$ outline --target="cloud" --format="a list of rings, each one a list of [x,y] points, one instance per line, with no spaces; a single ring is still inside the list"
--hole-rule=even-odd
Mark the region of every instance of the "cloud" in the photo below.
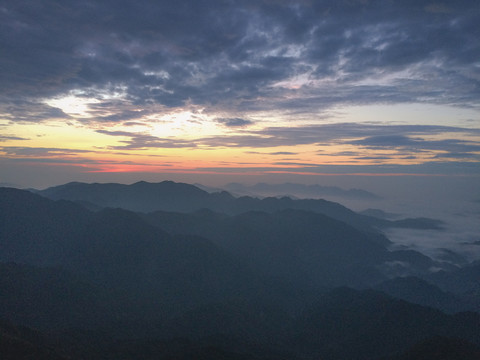
[[[296,155],[299,153],[291,152],[281,151],[279,152],[273,152],[269,154],[271,155]]]
[[[480,160],[480,154],[470,153],[461,152],[463,153],[450,152],[452,153],[442,153],[435,155],[434,159],[435,158],[441,159],[443,158],[462,159],[469,158],[476,159]]]
[[[254,122],[250,120],[241,118],[220,118],[215,120],[217,121],[217,122],[227,127],[243,127],[254,124]]]
[[[425,140],[419,136],[447,134],[452,136],[456,134],[460,136],[465,133],[477,136],[480,134],[480,129],[474,129],[451,126],[427,125],[382,125],[347,123],[289,127],[269,127],[262,130],[246,131],[242,135],[220,136],[201,139],[197,142],[211,146],[254,147],[259,148],[308,144],[328,145],[335,144],[344,144],[359,145],[368,148],[397,148],[413,150],[429,149],[434,150],[459,151],[479,151],[480,143],[461,139]],[[357,153],[344,152],[339,154],[349,156]]]
[[[15,140],[28,140],[30,139],[26,138],[15,136],[4,135],[0,135],[0,142]]]
[[[380,135],[378,136],[373,136],[365,138],[361,140],[355,141],[352,143],[366,146],[379,147],[389,147],[406,146],[410,146],[422,140],[420,138],[413,139],[407,136],[401,135]]]
[[[58,119],[68,119],[71,117],[58,108],[53,107],[41,102],[41,99],[36,100],[22,99],[21,98],[17,99],[3,98],[0,95],[0,116],[4,119],[14,122],[40,122],[45,120]]]
[[[400,148],[414,152],[428,150],[446,152],[443,157],[456,157],[455,155],[460,153],[474,155],[473,152],[480,152],[480,142],[458,139],[426,140],[422,138],[417,138],[401,135],[384,135],[368,137],[360,140],[348,142],[352,144],[363,146],[367,148],[376,149],[380,148],[387,149],[387,148],[394,149]]]
[[[60,156],[65,156],[74,155],[82,153],[90,153],[94,151],[86,150],[61,148],[34,147],[23,147],[7,146],[5,147],[0,147],[0,151],[4,152],[8,155],[12,155],[22,157],[26,157],[51,156],[55,157]]]
[[[124,126],[145,126],[145,124],[140,122],[130,121],[128,121],[123,123]]]
[[[102,151],[126,154],[130,151],[171,148],[200,149],[235,148],[264,155],[285,156],[270,171],[296,166],[295,171],[315,172],[330,171],[326,166],[311,167],[296,146],[310,145],[311,155],[335,156],[338,161],[376,162],[439,161],[439,169],[428,163],[423,167],[406,167],[338,168],[330,170],[354,172],[422,171],[440,173],[455,166],[449,163],[458,160],[461,171],[472,172],[469,164],[477,164],[480,149],[477,113],[480,109],[480,60],[478,0],[462,0],[446,3],[419,1],[255,0],[236,1],[188,0],[177,2],[138,0],[63,1],[47,0],[39,2],[17,0],[0,4],[0,120],[2,144],[34,137],[37,132],[49,132],[21,126],[54,121],[54,126],[73,125],[111,137],[114,141]],[[442,114],[441,122],[452,126],[406,124],[415,121],[407,118],[402,123],[388,123],[387,115],[377,123],[334,123],[342,109],[354,105],[412,104],[441,105],[467,113],[463,121],[453,111],[451,120]],[[75,156],[66,150],[68,146],[56,144],[46,148],[8,146],[1,151],[13,157],[32,157]],[[177,118],[171,121],[172,135],[161,137],[149,132],[172,114],[193,113],[185,125]],[[436,123],[435,110],[431,110],[424,124]],[[188,139],[182,137],[183,131],[191,133]]]
[[[113,88],[123,88],[125,102],[132,109],[98,118],[102,121],[132,120],[153,106],[180,107],[190,104],[232,112],[278,109],[316,113],[320,110],[344,104],[360,104],[417,102],[477,107],[480,90],[478,60],[480,53],[478,42],[478,5],[475,0],[461,0],[446,6],[433,3],[371,0],[366,2],[336,1],[257,1],[227,2],[190,0],[176,3],[147,1],[105,0],[81,4],[72,0],[32,2],[21,0],[3,4],[0,14],[0,57],[0,102],[4,105],[14,99],[22,101],[21,110],[6,110],[13,121],[40,121],[52,116],[66,116],[38,106],[39,100],[67,94],[73,90],[88,93]],[[102,104],[112,100],[97,95]]]
[[[363,160],[388,160],[394,158],[391,156],[358,156],[360,157],[356,157],[356,159]]]
[[[196,146],[195,142],[190,141],[174,139],[169,139],[161,138],[147,134],[136,133],[123,131],[96,130],[97,133],[113,136],[124,137],[130,138],[127,140],[123,140],[119,141],[126,145],[110,146],[109,149],[116,150],[131,150],[151,148],[195,148]]]

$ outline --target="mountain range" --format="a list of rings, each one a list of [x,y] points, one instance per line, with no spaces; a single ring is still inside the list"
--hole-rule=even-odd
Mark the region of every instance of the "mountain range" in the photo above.
[[[157,183],[150,183],[142,181],[129,185],[110,183],[95,183],[91,184],[75,182],[46,189],[36,193],[53,200],[68,200],[78,202],[92,209],[108,208],[121,208],[137,212],[169,211],[186,213],[205,209],[209,209],[213,211],[233,215],[254,211],[273,212],[288,209],[293,209],[317,212],[334,218],[366,230],[370,227],[404,227],[428,229],[441,229],[442,221],[425,218],[404,219],[393,221],[383,218],[360,214],[353,211],[338,203],[321,199],[293,199],[287,196],[261,198],[249,196],[236,197],[225,191],[213,192],[208,192],[193,185],[168,181]]]
[[[222,187],[222,189],[208,187],[198,184],[197,186],[209,192],[218,192],[224,190],[229,192],[237,196],[252,196],[256,197],[283,196],[290,196],[298,198],[304,198],[315,199],[328,197],[339,198],[344,198],[378,200],[382,198],[373,193],[360,189],[350,189],[346,190],[336,186],[322,186],[317,184],[309,185],[294,183],[271,184],[265,183],[259,183],[249,186],[238,183],[229,183]]]
[[[444,353],[462,353],[472,357],[479,353],[480,339],[480,290],[479,263],[460,266],[434,260],[423,254],[410,250],[392,250],[390,242],[381,231],[381,226],[392,226],[389,220],[358,214],[338,204],[322,200],[296,200],[288,198],[237,198],[227,193],[209,193],[191,185],[168,182],[152,184],[142,182],[131,185],[74,183],[37,192],[0,187],[0,320],[0,352],[8,359],[46,358],[59,359],[203,359],[372,359],[435,358],[435,346],[448,345]]]

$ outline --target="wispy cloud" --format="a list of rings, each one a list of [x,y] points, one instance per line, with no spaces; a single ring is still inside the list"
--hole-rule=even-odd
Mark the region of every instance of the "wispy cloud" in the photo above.
[[[194,148],[197,146],[194,142],[186,140],[168,139],[161,138],[147,134],[144,134],[122,131],[97,130],[97,132],[102,134],[119,137],[123,137],[130,138],[127,140],[121,140],[119,141],[126,144],[124,145],[110,146],[109,149],[120,150],[132,150],[150,148]]]
[[[243,127],[254,124],[254,122],[250,120],[241,118],[218,118],[216,121],[221,124],[227,127]]]
[[[14,155],[22,157],[27,156],[27,157],[50,156],[56,156],[54,157],[62,156],[66,156],[79,154],[84,153],[91,153],[94,151],[86,150],[75,149],[61,148],[56,148],[34,147],[18,147],[9,146],[5,147],[0,147],[0,151],[4,152],[8,155]]]
[[[338,123],[312,126],[284,127],[272,127],[255,131],[248,131],[243,135],[221,136],[200,139],[199,143],[211,146],[225,146],[261,148],[283,146],[294,146],[303,144],[332,145],[330,144],[354,145],[367,148],[400,149],[413,151],[428,150],[460,151],[469,152],[480,151],[480,145],[478,141],[451,138],[440,140],[427,140],[421,137],[443,134],[462,136],[466,134],[480,136],[480,129],[476,129],[431,125],[381,125],[346,123]],[[351,156],[357,152],[343,152],[339,155]]]
[[[1,135],[0,136],[0,142],[8,141],[13,140],[30,140],[27,138],[17,136]]]

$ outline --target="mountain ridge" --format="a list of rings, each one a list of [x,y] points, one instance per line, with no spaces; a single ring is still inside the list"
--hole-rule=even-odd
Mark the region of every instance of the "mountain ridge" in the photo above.
[[[394,276],[397,267],[420,274],[442,289],[453,288],[455,297],[462,291],[472,301],[476,300],[478,262],[453,271],[451,266],[435,274],[430,271],[443,265],[413,250],[389,250],[389,242],[382,242],[368,225],[366,231],[324,214],[303,209],[275,209],[281,199],[269,199],[261,204],[272,211],[252,210],[233,215],[203,208],[192,213],[172,212],[139,213],[119,208],[104,208],[93,211],[68,200],[52,200],[24,190],[0,188],[0,318],[11,318],[16,326],[31,326],[46,332],[54,330],[55,346],[50,349],[52,339],[37,342],[31,349],[41,356],[51,350],[73,360],[171,358],[187,359],[198,356],[211,360],[316,358],[335,359],[346,358],[357,359],[394,358],[439,335],[447,339],[460,338],[462,342],[452,342],[449,348],[472,352],[480,343],[480,315],[476,313],[446,314],[438,310],[418,305],[371,290],[365,290]],[[28,338],[18,333],[5,344],[15,355]],[[420,286],[417,295],[432,288],[421,280],[406,285]],[[219,193],[218,198],[231,198],[228,193]],[[398,288],[401,279],[389,283]],[[145,183],[139,183],[138,188],[150,187]]]
[[[373,228],[399,227],[442,230],[442,221],[424,218],[404,219],[394,221],[357,213],[338,203],[322,199],[293,199],[285,196],[281,197],[267,197],[261,199],[249,196],[236,197],[225,191],[210,193],[193,185],[168,181],[153,183],[142,181],[130,185],[110,183],[103,184],[97,183],[90,184],[74,182],[35,192],[41,195],[54,200],[64,199],[81,203],[82,202],[101,207],[118,207],[137,212],[170,211],[187,213],[207,208],[214,211],[235,215],[252,210],[271,212],[287,209],[307,210],[321,213],[340,220],[364,230],[379,233]]]

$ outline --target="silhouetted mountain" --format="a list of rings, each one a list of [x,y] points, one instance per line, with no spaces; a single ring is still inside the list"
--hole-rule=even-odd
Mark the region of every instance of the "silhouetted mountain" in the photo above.
[[[112,321],[121,315],[126,317],[131,304],[116,293],[80,280],[75,276],[63,270],[54,268],[39,268],[28,265],[8,264],[0,263],[0,318],[8,319],[14,323],[25,324],[38,328],[49,329],[62,329],[75,326],[87,328]]]
[[[434,337],[427,339],[416,344],[410,349],[401,355],[382,360],[473,360],[480,359],[480,347],[462,339],[454,338],[450,338],[439,336],[434,336]]]
[[[62,199],[78,202],[86,202],[91,209],[94,203],[94,206],[120,208],[140,212],[169,211],[186,213],[205,209],[233,215],[251,211],[273,212],[290,209],[313,211],[340,220],[365,231],[376,232],[373,227],[389,226],[406,227],[410,224],[415,228],[429,228],[429,219],[410,219],[403,222],[395,222],[359,214],[337,203],[321,199],[305,199],[295,200],[288,197],[270,197],[262,199],[245,196],[237,198],[226,192],[209,193],[192,185],[167,181],[158,183],[139,182],[131,185],[115,184],[98,184],[72,183],[50,188],[37,193],[54,200]],[[438,228],[438,223],[434,220],[433,228]]]
[[[257,284],[235,259],[239,259],[264,276],[308,287],[345,285],[365,286],[385,279],[377,269],[390,276],[415,274],[427,271],[436,264],[429,258],[414,251],[387,252],[388,239],[368,226],[366,231],[318,213],[293,209],[269,213],[256,211],[229,217],[206,210],[191,214],[157,212],[142,216],[123,210],[108,209],[94,213],[68,201],[51,201],[25,191],[3,188],[1,192],[0,239],[3,249],[0,260],[6,262],[10,261],[41,266],[60,266],[75,272],[96,283],[131,290],[143,290],[152,297],[161,293],[163,298],[175,299],[180,294],[187,300],[186,284],[199,297],[225,293],[224,285],[233,293],[239,289],[247,291],[246,283]],[[284,200],[285,204],[299,204],[291,199],[273,199],[233,198],[228,195],[217,194],[215,198],[266,205],[272,209]],[[311,204],[326,204],[327,210],[356,223],[363,219],[339,204],[312,200]],[[215,273],[224,268],[239,281],[234,290],[226,278],[220,287],[210,280],[220,280]],[[166,187],[187,189],[190,194],[205,193],[191,186],[167,182]],[[138,183],[129,187],[122,185],[125,189],[164,186],[160,184]],[[200,276],[206,283],[199,286],[193,279]],[[173,237],[161,229],[181,236]],[[210,265],[203,268],[202,261]],[[164,280],[171,277],[179,281]],[[196,267],[208,270],[196,271]],[[212,240],[217,246],[204,238]]]
[[[88,227],[89,222],[93,219],[93,214],[82,207],[67,201],[54,202],[43,197],[27,191],[10,188],[0,188],[0,243],[1,247],[0,262],[14,262],[37,265],[57,265],[68,254],[72,253],[81,232]]]
[[[462,298],[470,301],[470,303],[476,304],[477,311],[480,311],[480,260],[453,271],[441,271],[424,276],[425,279],[443,290],[462,296]]]
[[[379,221],[375,224],[381,228],[405,228],[409,229],[430,230],[443,230],[444,228],[445,222],[441,220],[428,218],[424,217],[412,218],[406,218],[398,220],[392,220],[400,215],[388,213],[378,209],[368,209],[363,211],[358,212],[359,214],[383,220],[384,221]]]
[[[145,215],[150,224],[157,226],[172,233],[201,235],[212,240],[218,245],[244,259],[250,267],[270,278],[282,278],[294,283],[311,287],[345,284],[357,285],[363,282],[376,281],[382,278],[380,273],[375,274],[373,266],[380,264],[389,257],[384,246],[378,243],[378,238],[360,231],[344,223],[321,214],[298,210],[285,210],[273,213],[259,212],[248,212],[232,217],[207,211],[203,211],[191,214],[185,214],[158,212]]]
[[[208,193],[192,185],[167,181],[159,183],[150,183],[142,181],[131,185],[127,185],[112,183],[102,184],[96,183],[90,184],[75,182],[47,189],[39,192],[42,196],[55,200],[64,199],[74,201],[83,201],[103,207],[120,208],[136,211],[147,212],[159,210],[163,210],[187,212],[203,208],[212,198]]]
[[[427,340],[440,336],[461,341],[450,346],[469,354],[480,344],[480,315],[473,312],[448,315],[434,309],[409,303],[375,291],[358,291],[344,288],[326,292],[326,287],[346,284],[358,287],[374,285],[399,271],[418,273],[440,289],[452,288],[470,301],[478,298],[479,263],[454,271],[430,274],[431,268],[443,266],[426,256],[411,250],[388,251],[389,241],[367,224],[363,227],[349,224],[366,219],[337,204],[326,202],[296,202],[290,199],[235,199],[225,192],[207,196],[211,204],[233,204],[235,211],[230,215],[205,209],[192,213],[155,212],[148,214],[108,208],[93,212],[76,203],[64,200],[54,201],[26,191],[0,187],[0,315],[22,325],[29,325],[56,332],[47,336],[10,323],[0,324],[0,352],[16,359],[121,359],[293,359],[371,359],[429,352]],[[382,285],[386,290],[417,302],[449,299],[448,295],[416,279],[404,282],[398,279]],[[290,204],[308,204],[317,209],[323,207],[348,218],[350,223],[313,211],[298,209],[275,209]],[[235,213],[242,207],[249,208],[252,204],[270,210]],[[187,186],[185,201],[202,193]],[[175,192],[171,190],[170,200],[173,205]],[[151,187],[142,182],[137,187]],[[177,184],[167,184],[176,190]]]
[[[147,309],[144,316],[149,316],[154,312],[160,317],[186,307],[233,297],[262,295],[262,287],[255,275],[232,256],[206,239],[193,236],[172,236],[148,224],[135,214],[124,210],[107,209],[96,213],[92,213],[75,204],[63,201],[55,202],[25,191],[2,188],[0,192],[0,261],[40,266],[53,266],[69,270],[88,282],[111,289],[134,294],[140,305]]]
[[[438,250],[437,248],[437,253],[436,258],[459,266],[464,266],[469,264],[469,261],[462,255],[456,252],[449,249],[443,248],[439,248]]]
[[[480,345],[480,315],[476,313],[461,313],[453,315],[447,315],[439,311],[393,298],[381,293],[370,290],[357,291],[341,287],[323,296],[316,305],[301,318],[296,325],[297,335],[292,339],[291,346],[309,354],[311,358],[334,359],[372,359],[389,356],[402,352],[420,342],[435,336],[464,339],[476,345]]]
[[[201,341],[218,339],[231,339],[243,344],[267,344],[279,346],[281,339],[285,338],[289,330],[293,317],[273,302],[245,301],[237,300],[220,303],[212,303],[195,308],[160,324],[158,330],[164,337],[187,337],[192,340]]]
[[[202,236],[212,240],[218,245],[244,259],[253,269],[269,277],[276,276],[298,284],[320,286],[348,285],[357,287],[364,286],[381,281],[387,276],[422,274],[430,271],[431,267],[448,268],[449,264],[437,263],[430,258],[413,250],[387,251],[388,240],[378,234],[362,231],[345,223],[314,212],[298,210],[285,210],[273,213],[259,212],[249,212],[234,216],[215,213],[206,209],[190,214],[158,212],[142,215],[149,223],[174,234],[193,234]]]
[[[10,322],[0,319],[0,355],[2,360],[66,360],[70,358],[68,357],[60,355],[59,352],[54,349],[49,341],[40,333],[26,327],[17,326]]]
[[[409,302],[438,309],[448,313],[454,313],[462,311],[476,311],[477,309],[459,296],[443,291],[437,287],[417,277],[402,277],[389,280],[375,286],[375,289],[386,293],[393,297],[405,300]]]
[[[412,250],[396,250],[390,252],[387,261],[381,265],[381,271],[391,278],[399,276],[422,276],[426,274],[431,274],[432,269],[444,269],[449,271],[458,269],[458,267],[453,265],[448,262],[438,261],[434,261],[429,257],[419,252]]]
[[[120,359],[137,360],[153,359],[158,360],[267,360],[289,360],[293,357],[288,357],[281,354],[277,351],[273,351],[259,347],[252,349],[247,348],[235,349],[231,349],[230,342],[226,341],[218,343],[192,341],[184,337],[172,339],[130,339],[110,342],[108,345],[96,351],[83,352],[81,359],[97,360],[116,360]]]
[[[381,199],[381,197],[377,195],[367,191],[359,189],[349,189],[347,190],[334,186],[308,185],[292,183],[275,184],[259,183],[249,186],[237,183],[230,183],[222,187],[226,190],[237,195],[258,196],[268,197],[269,196],[291,196],[299,198],[307,198],[312,199],[328,197],[337,197],[376,200]]]

